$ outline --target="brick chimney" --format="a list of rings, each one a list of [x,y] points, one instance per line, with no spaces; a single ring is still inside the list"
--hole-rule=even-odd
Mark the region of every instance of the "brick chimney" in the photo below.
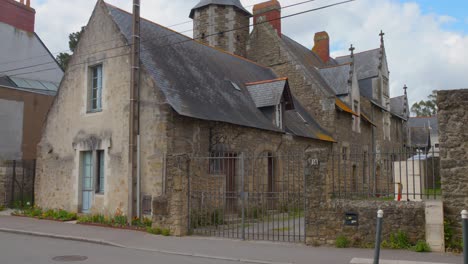
[[[314,39],[314,46],[312,50],[314,52],[321,58],[324,63],[327,63],[330,59],[330,45],[329,36],[327,32],[323,31],[324,32],[319,32],[315,34]]]
[[[257,4],[253,8],[254,21],[254,25],[255,25],[264,21],[269,21],[268,23],[275,29],[277,33],[280,37],[282,36],[281,25],[281,4],[276,0],[269,1]]]
[[[35,10],[30,7],[30,0],[22,0],[18,1],[12,0],[0,0],[0,22],[8,24],[18,29],[30,32],[34,32],[35,20]]]

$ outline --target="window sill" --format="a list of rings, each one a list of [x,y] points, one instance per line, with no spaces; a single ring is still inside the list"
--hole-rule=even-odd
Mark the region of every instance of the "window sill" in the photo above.
[[[99,196],[103,196],[106,194],[104,193],[97,192],[96,194],[95,192],[95,195]]]
[[[93,114],[100,113],[104,110],[100,109],[98,110],[89,110],[85,113],[88,114]]]

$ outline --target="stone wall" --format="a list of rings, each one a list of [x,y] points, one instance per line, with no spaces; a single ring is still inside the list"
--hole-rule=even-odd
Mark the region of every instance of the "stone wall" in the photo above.
[[[6,206],[6,175],[7,169],[4,162],[0,160],[0,206]]]
[[[450,222],[455,230],[455,239],[460,239],[461,235],[461,221],[460,212],[464,209],[468,209],[468,110],[468,89],[462,90],[439,91],[437,97],[440,145],[440,159],[442,191],[442,197],[444,205],[444,211],[445,219]]]
[[[348,200],[331,200],[330,202],[321,206],[320,209],[314,208],[309,209],[307,217],[308,224],[306,232],[307,236],[307,244],[312,245],[334,245],[335,241],[338,236],[344,236],[349,239],[352,247],[366,247],[374,245],[376,228],[377,212],[381,208],[384,212],[384,217],[382,233],[382,240],[388,240],[391,235],[401,230],[407,234],[412,243],[425,239],[425,207],[424,203],[416,202],[375,201],[365,200],[367,201]],[[345,219],[347,214],[357,215],[358,223],[356,226],[349,226],[345,224]]]

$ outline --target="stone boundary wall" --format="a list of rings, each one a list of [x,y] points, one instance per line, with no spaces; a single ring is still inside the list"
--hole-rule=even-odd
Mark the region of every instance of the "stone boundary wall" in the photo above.
[[[459,90],[439,91],[437,97],[439,130],[441,178],[442,188],[442,198],[444,205],[444,217],[450,224],[454,230],[454,239],[460,240],[462,232],[460,212],[464,209],[468,210],[468,89]]]
[[[309,208],[309,213],[306,220],[308,224],[306,233],[307,237],[306,241],[308,245],[334,245],[337,237],[342,235],[349,239],[352,247],[366,247],[373,246],[375,242],[375,238],[377,215],[377,211],[381,208],[384,212],[384,217],[382,233],[382,240],[388,240],[390,234],[398,232],[400,230],[407,234],[411,242],[415,243],[419,240],[425,240],[425,204],[420,202],[373,201],[365,200],[360,201],[352,200],[337,200],[333,199],[325,207],[317,208]],[[357,225],[353,226],[345,225],[346,213],[357,215]]]
[[[5,163],[5,162],[0,160],[0,206],[6,206],[6,175],[7,169]]]

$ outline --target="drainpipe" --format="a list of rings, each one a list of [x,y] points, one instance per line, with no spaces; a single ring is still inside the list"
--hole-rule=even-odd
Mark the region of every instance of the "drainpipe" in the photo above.
[[[137,208],[136,209],[136,213],[138,218],[141,219],[141,167],[140,163],[141,159],[140,138],[140,134],[138,134],[137,137],[137,199],[136,204]]]
[[[373,186],[373,192],[374,196],[376,192],[376,164],[375,166],[376,160],[376,151],[375,132],[375,126],[372,126],[372,147],[373,155],[372,168]],[[372,119],[373,120],[375,121],[374,108],[375,107],[371,105],[371,109]]]

